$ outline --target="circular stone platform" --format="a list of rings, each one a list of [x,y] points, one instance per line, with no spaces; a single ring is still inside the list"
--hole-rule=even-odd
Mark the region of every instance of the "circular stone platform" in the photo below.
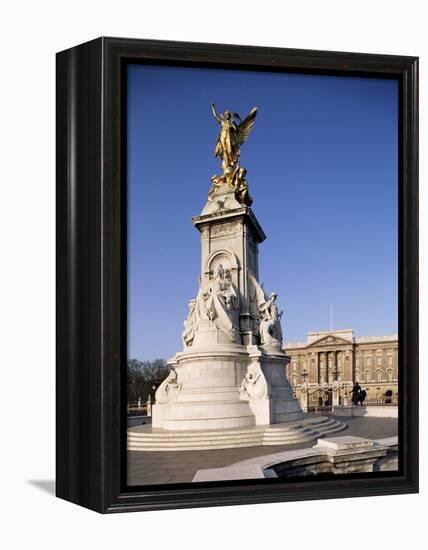
[[[156,451],[203,450],[276,445],[292,445],[308,442],[340,431],[346,428],[346,424],[334,418],[306,414],[304,419],[298,421],[235,429],[226,429],[183,431],[173,431],[156,428],[147,425],[128,428],[128,451]]]

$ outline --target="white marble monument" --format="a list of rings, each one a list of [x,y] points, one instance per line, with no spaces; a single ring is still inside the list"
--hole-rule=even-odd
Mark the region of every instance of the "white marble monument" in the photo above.
[[[239,428],[300,420],[303,415],[298,401],[294,398],[285,373],[287,358],[282,349],[281,313],[278,309],[275,292],[268,296],[259,283],[258,246],[266,237],[250,206],[252,202],[245,178],[246,170],[239,165],[239,145],[245,141],[254,123],[257,110],[253,109],[243,121],[234,113],[226,112],[218,116],[213,106],[213,114],[221,126],[215,153],[222,159],[223,175],[213,176],[207,202],[200,215],[193,218],[193,223],[201,235],[201,273],[197,295],[189,304],[189,311],[182,336],[184,349],[169,361],[170,373],[156,391],[152,423],[153,427],[176,431]]]

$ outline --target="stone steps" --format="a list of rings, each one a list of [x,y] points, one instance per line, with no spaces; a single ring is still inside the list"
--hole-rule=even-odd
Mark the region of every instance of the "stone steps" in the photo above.
[[[342,430],[346,428],[346,424],[332,418],[318,417],[312,419],[291,423],[285,423],[273,426],[256,426],[248,428],[234,429],[194,431],[177,431],[155,430],[146,426],[133,427],[128,430],[128,450],[137,451],[165,451],[221,449],[258,446],[289,445],[308,442]]]
[[[237,448],[243,448],[257,446],[262,446],[260,440],[244,439],[241,440],[237,439],[235,440],[226,440],[222,442],[212,444],[209,442],[204,443],[200,442],[165,442],[156,444],[144,442],[145,443],[130,443],[128,446],[128,450],[133,451],[192,451]]]
[[[346,428],[346,424],[333,420],[323,424],[317,428],[311,429],[307,428],[292,435],[290,434],[275,434],[265,433],[263,441],[263,445],[269,445],[292,444],[313,440],[342,430]]]
[[[281,424],[281,427],[263,426],[254,426],[235,429],[216,429],[204,430],[182,431],[170,431],[145,427],[141,430],[133,429],[128,430],[128,439],[133,440],[143,438],[148,441],[183,440],[214,440],[219,438],[230,437],[239,437],[244,435],[248,435],[252,437],[274,437],[279,435],[291,437],[313,429],[320,425],[325,428],[331,425],[337,424],[337,421],[323,417],[321,419],[317,419],[309,424],[293,423],[287,423]]]
[[[331,425],[335,425],[337,422],[334,418],[320,417],[319,421],[313,421],[310,423],[293,423],[289,426],[280,427],[272,426],[265,427],[264,430],[265,436],[287,433],[301,433],[301,431],[317,429],[315,428],[320,427],[326,427]]]

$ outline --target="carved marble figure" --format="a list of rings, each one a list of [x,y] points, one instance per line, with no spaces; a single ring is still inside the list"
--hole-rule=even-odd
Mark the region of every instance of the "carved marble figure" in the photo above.
[[[155,395],[156,403],[167,403],[173,399],[175,395],[181,388],[181,382],[178,381],[178,377],[177,372],[172,367],[168,375],[165,379],[160,385],[156,391]]]
[[[260,313],[261,320],[260,325],[260,336],[262,344],[266,344],[277,343],[282,344],[282,338],[281,319],[283,312],[279,312],[276,303],[277,294],[273,292],[267,302],[261,306]]]
[[[269,393],[268,386],[264,375],[258,364],[251,364],[248,368],[245,376],[240,385],[240,398],[249,400],[256,399],[266,399]]]
[[[184,330],[182,334],[182,340],[185,347],[188,347],[192,345],[194,337],[196,326],[196,317],[195,313],[196,307],[196,300],[192,299],[189,303],[189,311],[187,319],[184,322]]]

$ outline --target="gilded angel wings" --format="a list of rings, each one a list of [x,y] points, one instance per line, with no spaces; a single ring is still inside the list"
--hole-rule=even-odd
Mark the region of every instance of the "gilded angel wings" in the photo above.
[[[239,146],[247,140],[250,133],[254,125],[257,112],[257,107],[253,107],[250,112],[244,120],[242,120],[237,113],[234,113],[235,117],[242,121],[237,125],[236,135],[236,139]]]
[[[234,167],[238,160],[240,153],[240,145],[246,141],[253,127],[257,113],[257,107],[253,108],[244,120],[236,113],[227,110],[219,115],[216,112],[214,102],[212,104],[212,112],[214,117],[221,127],[215,150],[215,156],[221,158],[223,162],[223,170],[227,167]]]

